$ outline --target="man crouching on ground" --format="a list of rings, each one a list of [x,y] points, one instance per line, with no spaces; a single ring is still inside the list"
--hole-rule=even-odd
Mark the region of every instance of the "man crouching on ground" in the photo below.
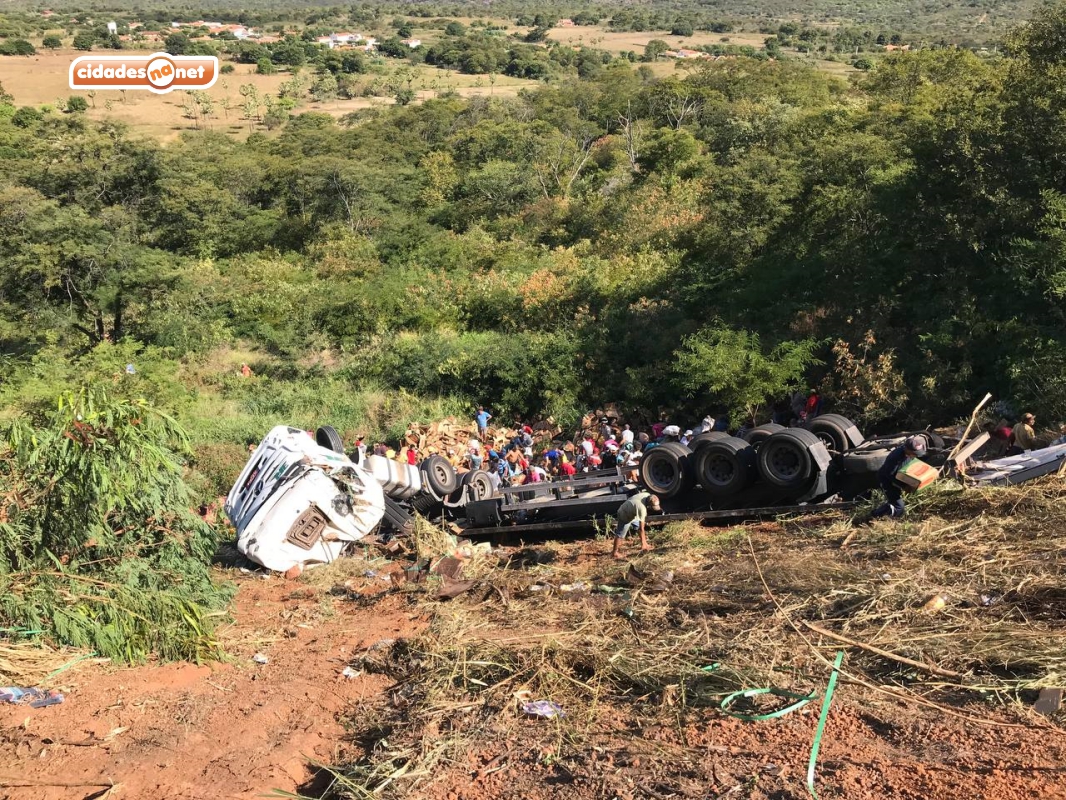
[[[905,515],[905,507],[902,497],[904,488],[896,479],[896,474],[907,460],[913,458],[923,458],[926,454],[926,443],[923,437],[915,435],[907,438],[904,443],[893,450],[885,460],[878,472],[879,483],[885,496],[885,502],[872,512],[871,518],[887,517],[898,518]]]
[[[646,531],[646,521],[649,508],[656,513],[660,510],[659,498],[647,492],[640,492],[627,500],[619,509],[617,513],[617,523],[612,554],[615,559],[624,559],[621,549],[622,542],[635,526],[639,529],[642,551],[649,551],[653,549],[647,540]]]

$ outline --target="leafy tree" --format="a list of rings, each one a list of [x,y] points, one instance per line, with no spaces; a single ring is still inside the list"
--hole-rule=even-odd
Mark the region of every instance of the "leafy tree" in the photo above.
[[[17,38],[4,42],[0,43],[0,55],[30,56],[36,54],[36,49],[28,40]]]
[[[58,49],[62,47],[62,41],[60,37],[55,35],[46,35],[42,41],[42,46],[48,49]]]
[[[691,22],[687,20],[677,20],[673,25],[670,31],[671,35],[686,37],[690,37],[694,35],[694,28]]]
[[[396,58],[405,58],[411,53],[411,49],[407,45],[402,43],[399,38],[394,37],[390,37],[379,42],[377,46],[378,51],[384,55]]]
[[[653,39],[648,42],[645,48],[642,60],[646,62],[652,62],[658,60],[659,57],[669,49],[669,45],[664,41],[659,39]]]
[[[343,72],[350,74],[361,74],[367,71],[366,64],[366,60],[362,52],[357,51],[345,52],[341,59],[341,68]]]
[[[66,111],[72,113],[78,113],[87,111],[89,105],[86,99],[80,96],[70,96],[66,103]]]
[[[410,39],[413,35],[413,31],[411,25],[405,22],[396,29],[396,36],[402,39]]]
[[[190,44],[190,38],[185,34],[178,31],[167,36],[164,43],[164,47],[166,52],[173,55],[181,55],[186,54]]]
[[[338,95],[338,83],[336,78],[332,73],[326,72],[315,80],[311,87],[310,91],[315,100],[321,103],[325,103],[335,100]]]
[[[463,24],[456,21],[453,21],[448,23],[444,30],[444,34],[447,36],[459,37],[464,36],[466,32],[466,28]]]
[[[287,111],[279,105],[275,105],[268,109],[263,116],[263,124],[269,130],[273,130],[285,123],[288,119],[289,115]]]
[[[3,86],[2,82],[0,82],[0,104],[14,104],[14,96],[5,90]]]
[[[758,422],[761,409],[774,399],[785,395],[798,384],[805,371],[811,366],[819,363],[813,354],[819,343],[811,339],[784,342],[765,353],[759,335],[749,331],[732,329],[719,322],[686,338],[676,353],[675,371],[678,384],[687,391],[727,406],[734,418],[746,418],[754,423]]]
[[[43,120],[44,114],[39,110],[30,106],[22,106],[16,110],[11,119],[13,125],[22,128],[28,128]]]
[[[396,90],[393,96],[398,106],[406,106],[415,100],[417,96],[412,88],[404,87]]]
[[[267,57],[259,59],[256,65],[256,74],[269,75],[276,73],[276,68],[273,61]]]
[[[73,48],[82,51],[91,51],[97,38],[90,32],[80,32],[73,37],[72,44]]]

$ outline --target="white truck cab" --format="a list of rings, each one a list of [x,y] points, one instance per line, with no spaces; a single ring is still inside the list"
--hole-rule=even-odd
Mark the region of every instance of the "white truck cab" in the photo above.
[[[352,543],[374,532],[385,514],[385,493],[382,485],[364,465],[355,464],[345,455],[319,445],[305,430],[279,425],[272,429],[253,452],[227,497],[224,509],[236,528],[238,549],[245,556],[271,570],[286,571],[297,565],[305,566],[334,561]]]

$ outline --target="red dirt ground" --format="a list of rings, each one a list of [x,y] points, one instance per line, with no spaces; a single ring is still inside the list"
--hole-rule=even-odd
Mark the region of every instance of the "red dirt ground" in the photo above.
[[[361,706],[374,714],[389,714],[388,678],[380,675],[341,678],[344,666],[377,643],[418,634],[426,621],[406,594],[394,592],[353,600],[278,578],[242,577],[227,645],[234,661],[208,666],[182,664],[121,669],[88,665],[65,679],[66,703],[48,708],[0,707],[0,800],[95,798],[160,800],[263,797],[275,790],[297,792],[314,778],[310,762],[341,763],[354,752],[342,719],[349,716],[358,728]],[[434,800],[654,798],[805,799],[805,771],[818,712],[813,706],[772,722],[744,723],[709,709],[686,709],[674,715],[604,704],[576,738],[563,737],[552,721],[519,718],[501,727],[494,739],[479,741],[464,762],[447,765],[407,796]],[[830,716],[817,771],[820,798],[928,800],[1054,800],[1066,798],[1066,734],[1059,730],[987,727],[869,694],[850,684],[841,684]],[[990,709],[970,706],[962,711],[988,718]],[[271,659],[267,665],[256,665],[250,657],[259,651]],[[580,560],[594,557],[591,550],[573,554]]]
[[[62,680],[66,703],[41,709],[0,705],[0,798],[7,800],[64,800],[99,796],[113,782],[110,798],[155,800],[217,798],[259,798],[277,789],[293,792],[311,777],[308,760],[330,763],[345,733],[339,717],[380,694],[389,680],[368,674],[350,680],[339,675],[348,661],[379,641],[412,635],[421,625],[402,594],[390,594],[369,608],[278,578],[242,578],[233,612],[235,633],[242,639],[226,644],[234,662],[204,666],[177,664],[119,669],[102,666],[87,666]],[[259,666],[250,659],[257,651],[269,657],[269,664]],[[17,780],[37,785],[5,788]]]

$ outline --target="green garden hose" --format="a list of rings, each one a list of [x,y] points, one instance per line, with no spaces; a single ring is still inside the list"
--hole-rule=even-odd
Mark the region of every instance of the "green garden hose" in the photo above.
[[[817,693],[813,691],[806,695],[796,693],[781,689],[770,687],[743,690],[729,694],[721,702],[720,707],[723,712],[732,717],[747,721],[763,721],[781,717],[806,705],[814,699]],[[795,701],[790,704],[774,711],[762,714],[747,714],[731,711],[730,706],[737,700],[741,698],[747,698],[767,694]]]
[[[832,673],[828,682],[821,712],[811,750],[807,774],[807,787],[813,798],[817,800],[818,796],[814,786],[814,779],[816,762],[831,702],[844,656],[844,651],[838,651]]]

